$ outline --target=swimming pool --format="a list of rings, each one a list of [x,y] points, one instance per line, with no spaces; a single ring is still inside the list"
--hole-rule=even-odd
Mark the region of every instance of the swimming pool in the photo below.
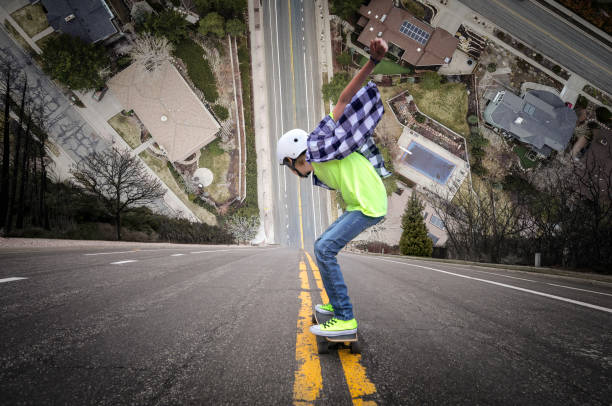
[[[405,163],[424,175],[436,182],[441,184],[445,184],[452,173],[456,165],[440,156],[423,146],[414,141],[412,141],[406,149],[412,153],[410,155],[406,151],[402,157]]]

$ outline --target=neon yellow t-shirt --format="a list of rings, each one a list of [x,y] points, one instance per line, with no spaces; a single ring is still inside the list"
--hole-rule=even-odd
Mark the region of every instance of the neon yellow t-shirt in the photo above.
[[[370,162],[358,152],[354,152],[340,160],[333,160],[319,163],[311,162],[316,176],[328,186],[341,192],[343,198],[347,205],[347,211],[359,210],[364,214],[371,217],[380,217],[387,214],[387,199],[385,187],[380,177]]]

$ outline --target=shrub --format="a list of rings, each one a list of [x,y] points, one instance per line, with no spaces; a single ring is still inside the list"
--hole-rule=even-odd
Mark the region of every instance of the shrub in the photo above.
[[[215,114],[220,121],[224,121],[228,119],[229,117],[229,112],[227,108],[219,104],[212,105],[212,109]]]
[[[587,108],[588,104],[588,99],[585,97],[581,95],[580,94],[576,102],[576,107],[582,108],[583,109]]]
[[[555,74],[559,74],[561,72],[562,68],[558,65],[554,65],[552,68],[552,70]]]
[[[506,34],[504,32],[500,31],[499,30],[496,34],[496,35],[500,40],[505,41],[506,37]]]
[[[497,68],[497,64],[492,62],[487,65],[487,71],[491,72],[495,72]]]
[[[174,54],[186,64],[189,77],[197,88],[202,91],[206,100],[211,103],[215,102],[218,98],[218,92],[216,86],[216,80],[208,61],[203,56],[204,51],[199,45],[187,37],[177,45]]]
[[[534,58],[536,62],[541,63],[543,60],[543,56],[541,54],[537,53]]]
[[[421,86],[426,90],[434,90],[439,88],[441,84],[441,76],[436,72],[427,72],[422,75],[421,80]]]
[[[343,66],[347,66],[351,64],[352,60],[351,56],[349,53],[345,52],[340,54],[336,57],[336,59],[337,63]]]
[[[596,110],[596,116],[598,121],[605,124],[609,124],[611,120],[612,116],[611,112],[605,107],[598,107]]]
[[[424,123],[426,121],[426,117],[422,114],[419,112],[415,112],[414,116],[415,120],[419,123]]]
[[[467,118],[468,123],[473,125],[478,123],[478,117],[475,115],[469,115]]]

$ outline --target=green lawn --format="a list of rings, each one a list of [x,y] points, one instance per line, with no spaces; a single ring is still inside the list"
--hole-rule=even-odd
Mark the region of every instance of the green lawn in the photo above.
[[[220,141],[218,138],[201,150],[201,156],[199,160],[199,167],[209,168],[213,173],[214,181],[205,189],[210,193],[213,200],[218,203],[223,203],[231,197],[228,187],[227,178],[230,162],[230,155],[220,148]]]
[[[513,149],[513,150],[518,156],[520,160],[522,167],[526,169],[529,169],[537,166],[537,160],[533,161],[527,157],[527,153],[531,150],[522,145],[516,145]]]
[[[126,142],[130,147],[134,149],[138,147],[141,143],[140,137],[141,133],[140,127],[134,118],[124,116],[121,112],[116,115],[107,121]]]
[[[468,99],[466,86],[461,83],[447,83],[440,85],[437,89],[429,90],[425,90],[418,84],[408,84],[408,89],[420,111],[448,127],[454,131],[466,137],[469,135],[469,127],[466,121],[466,117],[468,108]]]
[[[384,58],[375,68],[373,71],[373,74],[397,74],[410,73],[411,71],[409,68],[401,66],[398,64],[386,58]],[[369,59],[364,56],[362,56],[359,63],[361,67],[366,64]]]
[[[49,27],[48,21],[41,4],[27,5],[11,14],[11,15],[20,26],[30,37],[34,36],[48,27]]]
[[[158,158],[148,151],[146,150],[139,154],[140,158],[145,162],[147,166],[153,170],[165,185],[173,191],[194,214],[200,219],[210,225],[217,225],[217,221],[216,216],[207,210],[191,201],[183,188],[179,185],[177,183],[174,177],[168,168],[166,160]]]
[[[189,77],[197,88],[203,92],[205,98],[208,102],[213,103],[218,99],[218,94],[215,77],[207,59],[204,56],[204,50],[195,42],[188,38],[178,44],[174,52],[175,56],[181,59],[187,67]]]

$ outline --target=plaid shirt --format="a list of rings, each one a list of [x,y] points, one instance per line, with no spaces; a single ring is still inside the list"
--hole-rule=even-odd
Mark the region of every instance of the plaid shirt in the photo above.
[[[307,141],[307,148],[306,159],[310,162],[324,162],[335,159],[340,160],[357,151],[369,160],[379,175],[384,179],[392,174],[384,167],[384,160],[375,144],[373,137],[374,130],[384,113],[384,107],[377,87],[373,82],[369,82],[366,86],[362,87],[352,99],[345,109],[341,117],[336,122],[328,115],[320,122],[315,130],[309,134]],[[331,188],[318,179],[313,172],[313,184],[329,189]]]

